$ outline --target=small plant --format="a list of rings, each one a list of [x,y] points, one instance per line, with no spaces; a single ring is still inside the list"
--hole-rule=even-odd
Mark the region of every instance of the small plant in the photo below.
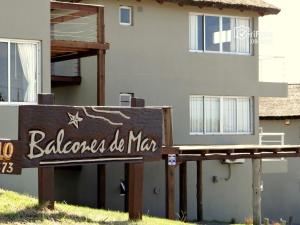
[[[252,217],[246,217],[245,220],[245,224],[248,225],[252,225],[253,224],[253,220]]]

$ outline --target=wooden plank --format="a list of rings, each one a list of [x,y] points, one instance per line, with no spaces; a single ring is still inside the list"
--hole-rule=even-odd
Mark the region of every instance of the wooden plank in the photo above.
[[[129,164],[129,185],[128,189],[129,193],[128,199],[129,198],[128,204],[129,218],[131,220],[140,220],[142,219],[143,209],[143,184],[144,180],[143,179],[144,167],[144,163],[138,163],[134,164]]]
[[[105,209],[106,207],[106,165],[104,164],[100,164],[98,165],[97,166],[97,188],[98,186],[97,193],[97,208],[101,209]]]
[[[55,75],[51,75],[51,81],[52,87],[64,86],[75,85],[80,85],[81,83],[81,76],[67,76]]]
[[[198,161],[197,162],[197,221],[203,221],[203,178],[202,173],[203,169],[202,160]]]
[[[86,51],[92,49],[105,50],[109,49],[109,45],[108,43],[86,42],[80,41],[62,40],[51,40],[51,50],[53,50],[54,51],[57,47],[57,50],[62,51],[80,51],[78,50]]]
[[[180,217],[182,221],[187,221],[187,163],[185,162],[180,164],[180,169],[179,173],[180,173],[179,177],[180,183],[180,189],[179,191],[180,197],[179,201],[180,199]]]
[[[56,51],[52,49],[51,52],[52,53],[51,60],[52,63],[55,62],[68,61],[66,60],[78,59],[86,57],[95,56],[99,53],[98,52],[97,50],[91,50],[78,52],[74,52],[70,53],[64,52],[61,54],[53,54],[54,51]]]
[[[300,157],[300,153],[292,152],[282,152],[278,153],[272,153],[250,154],[252,153],[243,154],[227,155],[226,153],[222,154],[218,154],[202,155],[198,154],[192,155],[178,155],[177,157],[177,161],[180,162],[190,161],[207,160],[223,160],[228,159],[232,160],[239,159],[254,159],[273,158],[285,158]]]
[[[59,2],[53,2],[52,0],[51,5],[51,9],[58,9],[73,10],[77,10],[86,11],[94,13],[97,13],[99,7],[102,8],[104,7],[102,6],[98,6],[86,4],[73,3]]]
[[[262,219],[261,212],[261,189],[262,169],[262,160],[260,159],[252,159],[252,176],[253,200],[253,225],[261,225],[261,217]]]
[[[84,17],[89,16],[95,14],[95,13],[87,11],[79,11],[72,13],[57,17],[51,19],[51,24],[55,25],[56,24],[67,22],[72,20],[80,18],[80,17]]]
[[[54,180],[54,167],[47,167],[43,168],[38,168],[38,192],[39,206],[47,208],[51,210],[54,210],[54,187],[55,189]],[[54,104],[54,95],[52,94],[41,94],[39,95],[38,96],[38,103],[41,104]]]
[[[25,157],[23,157],[23,168],[29,168],[50,165],[59,165],[77,163],[89,163],[101,160],[99,157],[114,157],[153,156],[161,156],[162,140],[162,110],[149,108],[121,108],[98,107],[43,105],[23,105],[19,107],[20,127],[19,131],[20,137],[19,139],[23,146]]]

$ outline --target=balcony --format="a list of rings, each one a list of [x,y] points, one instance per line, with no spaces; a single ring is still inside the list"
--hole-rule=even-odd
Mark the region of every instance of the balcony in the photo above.
[[[99,87],[98,93],[100,96],[100,89],[104,92],[105,68],[105,51],[109,48],[109,44],[105,42],[104,19],[104,7],[86,4],[60,2],[56,1],[51,1],[51,52],[52,74],[52,86],[76,85],[80,84],[81,79],[80,74],[80,58],[92,56],[98,56],[98,79]],[[67,67],[74,67],[78,71],[75,70],[69,74],[57,74],[63,63],[67,63]]]

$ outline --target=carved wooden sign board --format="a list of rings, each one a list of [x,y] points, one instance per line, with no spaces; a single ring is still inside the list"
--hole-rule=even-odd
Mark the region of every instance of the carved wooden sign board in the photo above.
[[[33,168],[43,166],[52,166],[69,165],[91,163],[99,163],[107,161],[123,161],[127,159],[131,159],[142,160],[147,157],[159,156],[161,154],[162,142],[162,138],[163,116],[162,109],[154,108],[131,108],[85,107],[42,105],[19,106],[19,139],[16,143],[11,141],[14,151],[9,161],[8,157],[4,158],[6,154],[11,154],[10,150],[4,154],[3,158],[0,157],[0,162],[10,162],[17,164],[13,172],[17,174],[17,168]]]

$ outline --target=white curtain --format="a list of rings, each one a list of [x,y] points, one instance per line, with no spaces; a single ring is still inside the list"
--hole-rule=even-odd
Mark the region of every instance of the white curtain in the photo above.
[[[238,132],[243,133],[250,133],[251,131],[251,98],[239,98],[237,101],[237,111],[238,121],[237,119]]]
[[[223,98],[223,131],[226,133],[236,133],[237,129],[237,100],[234,98]]]
[[[236,43],[236,52],[239,53],[250,53],[250,34],[251,30],[250,25],[250,19],[236,18],[236,27],[235,31]]]
[[[220,98],[216,97],[205,97],[205,103],[204,107],[205,111],[204,116],[205,114],[205,132],[208,133],[216,133],[220,132]]]
[[[37,80],[36,82],[37,76],[37,46],[34,44],[21,43],[19,44],[18,45],[18,49],[21,63],[25,78],[23,84],[22,83],[24,91],[25,89],[25,94],[24,101],[27,102],[34,102],[36,101],[37,91]]]
[[[196,15],[190,15],[190,50],[198,50],[198,16]]]
[[[190,99],[190,132],[193,133],[203,133],[203,96],[191,96]]]

